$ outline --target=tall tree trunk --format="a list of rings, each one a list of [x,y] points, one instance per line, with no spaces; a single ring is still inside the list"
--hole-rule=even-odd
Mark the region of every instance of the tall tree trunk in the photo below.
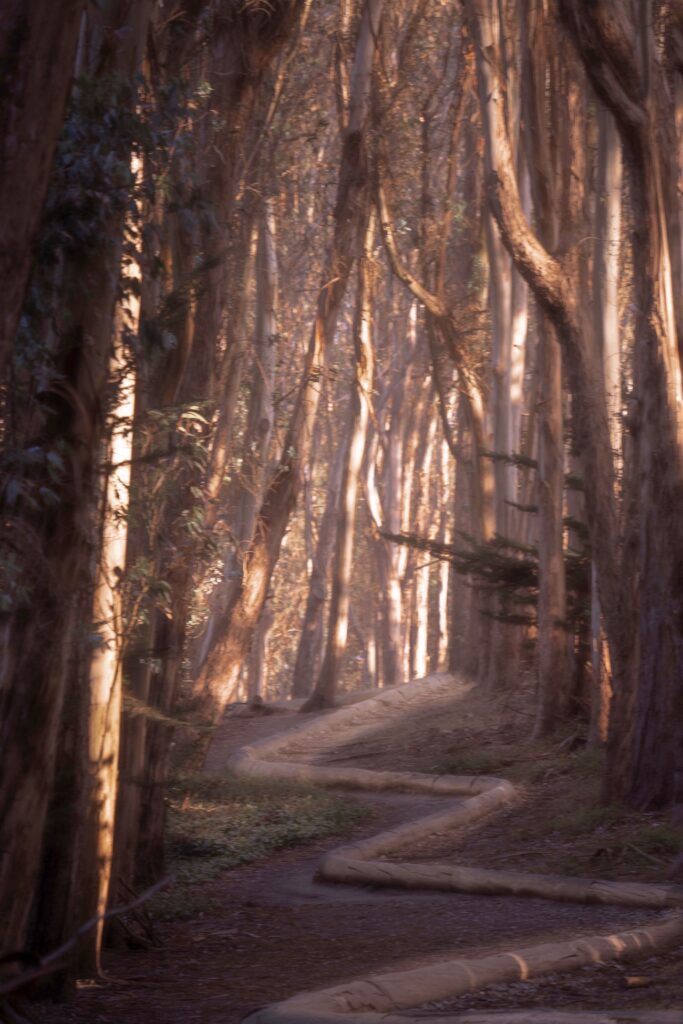
[[[427,564],[421,565],[413,569],[412,577],[413,593],[413,610],[410,640],[410,678],[424,678],[428,672],[428,654],[430,595],[430,558],[426,557]],[[421,457],[415,523],[416,533],[426,537],[431,531],[431,511],[430,496],[431,472],[437,422],[429,402],[428,411],[429,417],[426,435],[423,442],[424,450]],[[420,560],[425,561],[424,555]]]
[[[564,450],[562,374],[562,353],[552,324],[541,310],[539,317],[537,374],[539,391],[537,500],[538,516],[538,705],[535,731],[539,735],[551,734],[568,715],[570,691],[569,666],[566,654],[567,638],[564,626],[566,615],[566,588],[563,546],[564,478]],[[539,238],[550,252],[555,252],[565,240],[561,238],[560,205],[567,197],[563,194],[561,176],[564,171],[553,159],[552,137],[558,138],[557,151],[566,153],[567,124],[559,124],[561,113],[570,114],[558,102],[558,59],[549,52],[545,14],[528,9],[523,20],[523,92],[527,120],[526,139],[531,188]]]
[[[59,4],[44,0],[28,4],[23,0],[10,0],[3,5],[0,27],[0,220],[3,226],[0,248],[0,371],[2,375],[14,339],[33,259],[33,244],[37,237],[55,149],[63,123],[65,106],[73,77],[76,49],[85,5],[84,0],[66,0]]]
[[[88,729],[89,766],[88,777],[91,788],[88,798],[80,871],[81,909],[85,918],[103,914],[108,903],[114,845],[114,823],[118,778],[120,725],[122,705],[122,655],[123,633],[121,583],[125,568],[132,447],[132,422],[135,387],[135,371],[126,366],[127,355],[123,341],[127,329],[137,330],[137,313],[120,310],[122,322],[112,363],[111,378],[121,380],[107,456],[108,468],[104,490],[103,525],[95,587],[92,616],[98,642],[90,662],[88,686],[89,700]],[[100,973],[100,953],[104,926],[101,921],[82,941],[80,949],[81,968],[87,973]],[[132,298],[134,308],[140,304]]]
[[[125,641],[122,664],[125,691],[121,730],[121,741],[111,897],[118,900],[119,890],[126,894],[136,884],[135,867],[137,835],[143,791],[142,785],[150,688],[152,674],[155,619],[147,575],[158,576],[158,553],[153,550],[157,519],[161,512],[158,501],[153,504],[154,514],[149,516],[149,493],[156,493],[154,472],[145,460],[158,438],[147,416],[152,397],[157,391],[153,373],[148,360],[138,361],[132,443],[133,456],[131,472],[126,561],[129,584],[124,595]],[[165,225],[161,201],[157,199],[146,212],[145,225],[141,233],[140,274],[140,333],[158,312],[164,274],[156,271],[165,264],[163,241]],[[139,577],[134,587],[130,585],[131,578]]]
[[[323,612],[327,588],[327,576],[334,551],[342,477],[349,438],[345,435],[339,439],[335,454],[329,469],[325,508],[320,523],[309,584],[307,599],[293,673],[292,696],[297,698],[309,696],[317,680],[323,647]],[[348,420],[349,427],[353,423],[349,415]]]
[[[313,694],[301,711],[311,711],[334,705],[347,640],[350,592],[359,480],[365,450],[370,407],[374,378],[374,356],[372,332],[373,301],[371,276],[375,230],[375,218],[372,212],[368,219],[363,251],[359,263],[356,322],[354,329],[354,385],[350,409],[350,426],[341,485],[327,640],[322,666]]]
[[[652,3],[642,3],[633,22],[622,11],[617,21],[612,3],[600,2],[588,8],[569,0],[562,0],[562,9],[591,82],[614,116],[623,142],[625,163],[630,173],[633,227],[632,252],[635,287],[634,410],[631,421],[638,514],[638,592],[635,612],[626,623],[637,639],[633,676],[616,680],[616,704],[609,750],[611,792],[643,807],[683,802],[683,641],[680,580],[683,564],[683,528],[679,511],[683,476],[683,387],[681,379],[681,340],[677,334],[677,302],[680,298],[679,253],[671,251],[671,239],[680,240],[679,209],[676,194],[675,142],[668,90],[654,38]],[[625,91],[616,83],[629,82]]]
[[[628,657],[628,637],[624,629],[624,615],[628,616],[628,595],[623,591],[618,558],[618,537],[614,490],[614,475],[604,390],[595,388],[595,381],[602,379],[601,364],[590,326],[583,316],[578,303],[579,283],[575,266],[564,264],[547,251],[530,229],[524,215],[508,140],[498,57],[499,44],[487,0],[470,0],[469,7],[477,45],[480,100],[484,126],[489,200],[499,225],[504,243],[533,291],[539,304],[551,318],[566,358],[572,391],[576,405],[576,419],[585,477],[593,482],[586,495],[589,527],[598,565],[601,597],[606,616],[616,673],[624,673]]]
[[[433,667],[435,671],[444,671],[448,664],[449,626],[449,595],[451,568],[448,562],[442,560],[438,567],[437,628],[438,645]],[[438,444],[439,469],[437,506],[439,510],[439,527],[436,539],[442,543],[450,543],[451,537],[449,510],[453,504],[453,488],[449,447],[447,441],[443,440]]]
[[[493,342],[492,349],[492,448],[498,456],[509,456],[511,407],[510,370],[512,351],[512,319],[513,277],[516,273],[499,237],[498,230],[492,216],[488,213],[486,230],[489,271],[489,302],[491,313]],[[492,623],[487,654],[483,659],[484,672],[479,675],[490,688],[505,687],[513,674],[512,644],[513,640],[512,627],[506,622],[498,620]],[[494,501],[495,533],[501,538],[510,538],[510,466],[502,459],[495,459],[493,465],[495,486]],[[507,610],[504,595],[496,595],[493,600],[495,611],[502,614]]]
[[[60,501],[41,515],[25,510],[26,526],[31,519],[33,557],[50,565],[50,575],[28,613],[15,614],[4,638],[8,649],[0,718],[0,772],[4,781],[0,805],[0,915],[5,923],[4,942],[12,949],[22,945],[36,881],[48,798],[53,781],[57,737],[80,596],[91,587],[91,556],[97,500],[97,460],[104,428],[103,418],[125,213],[118,210],[110,214],[101,230],[114,241],[79,259],[73,258],[64,279],[72,290],[59,309],[60,335],[55,361],[67,386],[51,397],[49,424],[33,443],[49,451],[68,453],[59,487]],[[134,10],[122,0],[107,7],[101,17],[117,44],[110,46],[98,70],[103,74],[118,74],[128,85],[128,102],[133,102],[133,82],[146,38],[151,2],[136,4]],[[121,142],[113,141],[113,152],[127,163],[130,153],[121,151]],[[26,710],[32,708],[30,732],[26,733]]]
[[[479,655],[478,635],[481,617],[479,605],[479,596],[472,580],[453,570],[450,577],[451,583],[450,603],[451,611],[449,634],[448,666],[450,671],[459,672],[472,679],[477,678]],[[471,532],[476,524],[474,489],[473,479],[476,471],[473,467],[476,461],[464,400],[461,395],[458,405],[458,455],[455,468],[454,507],[453,514],[455,535]]]
[[[270,633],[274,623],[274,615],[269,602],[267,601],[255,634],[248,662],[248,672],[247,695],[249,701],[265,698],[268,679],[268,652]]]
[[[272,202],[266,200],[261,214],[255,262],[256,311],[253,366],[243,454],[235,513],[231,525],[232,544],[224,563],[222,580],[211,596],[212,608],[198,652],[197,667],[201,669],[230,600],[230,593],[237,587],[243,559],[252,542],[258,506],[262,499],[263,481],[273,428],[274,412],[273,395],[277,334],[278,273],[275,237],[275,223]],[[211,508],[204,525],[211,525],[218,508],[219,486],[210,480],[207,486]],[[230,408],[230,423],[234,418],[238,388],[228,400],[222,403],[217,430],[224,431],[226,424],[219,421]],[[226,429],[225,444],[230,440]],[[217,447],[215,438],[211,455]]]
[[[596,195],[596,240],[595,244],[593,298],[596,315],[596,330],[601,350],[613,451],[620,452],[622,445],[621,414],[621,360],[619,302],[622,167],[620,139],[611,114],[601,105],[598,111],[598,157]],[[611,690],[605,647],[595,565],[593,561],[591,576],[591,652],[592,674],[591,709],[589,735],[592,745],[602,745],[607,741]]]
[[[227,629],[216,641],[196,684],[196,691],[213,712],[220,710],[238,678],[264,604],[270,579],[279,555],[282,540],[300,492],[303,468],[307,464],[319,394],[319,377],[323,367],[326,347],[333,339],[337,317],[345,292],[352,265],[362,238],[368,213],[366,135],[370,83],[383,0],[367,0],[363,11],[352,76],[348,124],[344,134],[335,213],[335,236],[326,265],[300,388],[278,465],[266,488],[264,501],[259,511],[253,545],[246,559],[240,587],[226,612]]]
[[[561,351],[552,324],[542,316],[539,334],[539,397],[540,401],[537,481],[539,590],[538,595],[538,678],[539,682],[536,730],[537,735],[548,735],[557,729],[568,717],[570,687],[565,626],[566,612],[566,588],[563,543],[564,466],[562,370]]]

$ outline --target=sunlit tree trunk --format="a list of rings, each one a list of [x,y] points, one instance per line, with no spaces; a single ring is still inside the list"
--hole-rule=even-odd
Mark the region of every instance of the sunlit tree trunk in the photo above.
[[[448,663],[449,625],[449,593],[451,569],[447,561],[439,562],[438,571],[437,625],[438,646],[434,670],[444,671]],[[448,543],[452,539],[449,518],[449,509],[453,503],[453,492],[450,454],[447,441],[442,440],[438,446],[439,468],[438,504],[439,510],[439,526],[437,538],[441,543]]]
[[[354,327],[354,385],[349,414],[350,426],[342,476],[336,535],[336,547],[332,573],[332,583],[327,641],[320,673],[313,693],[302,709],[307,712],[334,705],[347,640],[351,575],[352,570],[359,480],[365,449],[374,378],[374,355],[372,331],[373,299],[371,278],[375,227],[375,219],[372,213],[368,219],[363,251],[359,263],[356,321]]]
[[[252,133],[254,114],[264,96],[261,88],[265,71],[297,29],[304,4],[297,0],[284,0],[265,11],[249,6],[241,9],[221,8],[214,17],[210,56],[214,88],[208,101],[219,108],[221,116],[204,125],[201,176],[203,198],[209,202],[215,217],[203,218],[199,252],[206,262],[196,303],[190,353],[178,360],[176,400],[180,410],[211,400],[219,405],[218,423],[207,477],[196,461],[180,465],[179,478],[164,507],[154,542],[160,553],[159,572],[169,591],[165,609],[156,611],[152,655],[156,670],[150,678],[149,704],[167,718],[172,712],[179,693],[186,651],[188,625],[193,599],[193,585],[201,538],[187,529],[187,516],[200,515],[207,530],[216,513],[214,484],[220,489],[228,451],[225,437],[241,364],[238,351],[236,367],[234,345],[239,343],[242,274],[249,257],[253,205],[247,203],[242,218],[233,216],[237,194],[249,161],[245,151]],[[151,718],[146,727],[143,790],[137,845],[138,878],[142,881],[153,880],[163,870],[166,805],[164,789],[170,765],[173,731],[168,724]],[[234,299],[236,326],[224,335],[228,346],[224,360],[220,359],[225,303]],[[201,426],[205,447],[209,447],[210,424]],[[225,375],[235,369],[230,381]]]
[[[424,678],[428,672],[428,653],[430,594],[430,564],[417,565],[413,572],[413,610],[410,641],[410,678]],[[428,405],[429,417],[420,468],[415,525],[416,532],[422,536],[428,536],[431,527],[430,480],[435,442],[437,420]],[[418,561],[429,563],[430,559],[428,555],[418,553]]]
[[[601,105],[598,111],[598,154],[596,196],[596,235],[593,272],[593,296],[596,318],[596,330],[601,350],[613,451],[620,452],[622,444],[621,417],[622,400],[621,389],[621,360],[619,302],[622,168],[620,140],[612,115]],[[592,679],[591,713],[589,734],[592,745],[601,745],[607,741],[611,690],[597,584],[597,573],[593,562],[591,574],[591,645]]]
[[[307,598],[293,673],[292,697],[308,697],[315,685],[321,661],[323,644],[323,612],[327,589],[327,576],[334,551],[337,526],[337,514],[348,439],[345,435],[339,439],[335,453],[329,468],[325,508],[321,517],[309,584]],[[353,422],[348,418],[349,426]]]
[[[247,695],[250,701],[256,698],[265,698],[268,680],[268,656],[270,633],[274,623],[274,615],[267,600],[254,639],[248,662],[248,672]]]
[[[121,326],[111,368],[111,379],[120,381],[118,398],[113,413],[113,424],[107,455],[108,468],[104,490],[103,523],[92,613],[93,626],[97,640],[89,668],[89,711],[88,716],[89,790],[80,871],[81,909],[85,918],[105,913],[108,902],[114,846],[114,823],[118,778],[120,725],[122,705],[122,656],[123,632],[121,583],[125,568],[132,447],[132,423],[136,373],[127,363],[129,356],[124,347],[123,339],[128,328],[137,331],[137,299],[130,298],[131,308],[120,308]],[[103,925],[102,921],[81,943],[81,963],[83,971],[99,973]]]
[[[58,503],[31,526],[33,557],[45,558],[51,567],[50,577],[28,616],[19,616],[5,636],[12,657],[6,659],[2,709],[0,713],[0,768],[4,784],[0,804],[0,915],[5,923],[3,941],[11,948],[21,947],[35,887],[48,798],[53,780],[57,737],[78,610],[84,607],[79,601],[92,584],[91,559],[97,508],[97,459],[104,430],[102,417],[111,351],[125,213],[118,210],[110,214],[101,230],[112,240],[80,261],[74,257],[65,277],[69,289],[57,314],[62,328],[55,363],[68,384],[52,404],[49,426],[35,442],[67,452]],[[92,17],[116,39],[98,68],[99,73],[119,75],[131,88],[146,38],[151,2],[139,3],[134,10],[120,0]],[[114,140],[113,149],[126,164],[130,155],[127,144]],[[22,726],[28,706],[32,708],[30,737]]]

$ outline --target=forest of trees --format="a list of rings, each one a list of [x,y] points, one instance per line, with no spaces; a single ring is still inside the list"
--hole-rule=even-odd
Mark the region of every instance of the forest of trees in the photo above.
[[[679,0],[464,0],[1,0],[0,5],[0,575],[0,954],[54,950],[92,917],[101,920],[81,937],[70,975],[97,973],[106,932],[101,915],[164,875],[165,785],[179,747],[199,756],[213,725],[235,701],[299,697],[305,711],[330,707],[341,690],[390,686],[440,670],[462,674],[501,694],[536,679],[535,736],[573,730],[606,751],[605,799],[644,809],[683,805],[683,3]]]

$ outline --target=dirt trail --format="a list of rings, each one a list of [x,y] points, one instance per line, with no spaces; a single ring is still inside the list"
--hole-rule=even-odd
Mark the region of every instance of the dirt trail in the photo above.
[[[148,1024],[149,1017],[171,1024],[236,1024],[260,1006],[277,1002],[303,990],[313,990],[385,970],[404,970],[441,961],[447,956],[472,955],[576,935],[629,928],[660,915],[638,908],[588,906],[535,899],[336,886],[313,880],[320,857],[338,843],[329,838],[226,873],[203,887],[214,910],[194,920],[160,926],[162,949],[107,953],[106,968],[111,982],[81,988],[74,1006],[40,1008],[40,1019],[56,1024],[114,1022]],[[560,976],[514,985],[500,985],[479,994],[434,1004],[432,1012],[508,1006],[609,1007],[683,1006],[683,982],[676,972],[681,957],[666,956],[636,970],[656,979],[656,990],[626,986],[630,969],[614,964],[583,969],[569,978]],[[291,756],[321,763],[403,768],[412,766],[410,751],[396,747],[407,725],[400,712],[371,727],[351,748],[341,733],[333,742],[291,751]],[[443,802],[432,795],[354,792],[374,808],[374,818],[355,831],[352,841],[425,815]],[[298,723],[296,716],[282,714],[227,719],[214,743],[206,768],[219,771],[237,748]],[[426,701],[417,716],[423,724],[442,719],[443,701]],[[412,752],[424,766],[425,749]]]

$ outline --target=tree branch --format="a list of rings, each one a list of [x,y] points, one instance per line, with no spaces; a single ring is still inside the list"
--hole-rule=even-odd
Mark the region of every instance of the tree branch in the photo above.
[[[498,225],[504,243],[520,272],[534,292],[537,298],[548,311],[566,320],[569,316],[572,304],[564,285],[564,277],[560,262],[545,249],[528,223],[522,207],[512,154],[504,106],[505,91],[498,62],[499,44],[497,36],[497,23],[492,14],[487,0],[468,0],[471,28],[477,51],[477,73],[485,140],[486,183],[490,207]]]
[[[4,997],[24,987],[39,978],[60,970],[63,966],[62,959],[65,954],[75,947],[79,939],[86,934],[99,923],[129,912],[150,899],[154,894],[174,880],[174,876],[170,875],[160,880],[129,903],[122,906],[113,908],[88,920],[64,943],[44,956],[33,959],[32,955],[22,952],[6,954],[1,960],[5,963],[14,961],[25,962],[29,959],[36,965],[31,968],[0,984],[0,997]]]

